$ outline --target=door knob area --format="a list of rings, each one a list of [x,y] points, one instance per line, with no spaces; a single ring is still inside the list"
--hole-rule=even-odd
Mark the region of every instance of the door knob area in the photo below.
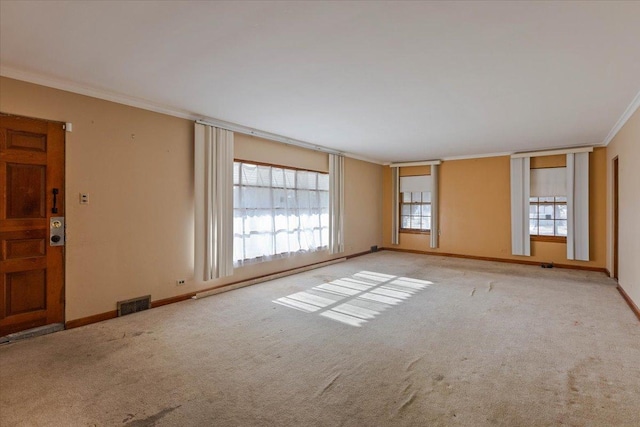
[[[51,235],[51,240],[53,243],[57,243],[61,240],[61,236],[57,235],[53,235],[52,237]]]

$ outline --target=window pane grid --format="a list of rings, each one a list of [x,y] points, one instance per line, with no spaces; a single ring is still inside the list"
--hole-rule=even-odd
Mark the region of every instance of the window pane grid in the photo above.
[[[431,222],[431,213],[430,192],[403,192],[400,197],[401,201],[400,205],[401,219],[400,230],[424,231],[429,231]]]
[[[530,235],[567,237],[567,200],[565,196],[547,196],[545,197],[530,197],[529,218]]]
[[[328,174],[310,171],[288,169],[275,166],[257,165],[241,162],[234,162],[234,262],[239,263],[275,256],[285,256],[290,253],[314,251],[326,247],[328,243],[329,213]]]

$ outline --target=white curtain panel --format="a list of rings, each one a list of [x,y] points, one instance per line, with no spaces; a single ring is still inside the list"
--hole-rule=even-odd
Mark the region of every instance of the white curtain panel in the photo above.
[[[195,124],[194,170],[195,178],[195,275],[207,281],[233,274],[233,151],[234,134],[230,131],[201,124]]]
[[[512,156],[510,169],[511,199],[511,223],[512,255],[530,256],[529,210],[530,188],[530,157],[523,157],[513,158]]]
[[[430,174],[431,207],[431,221],[430,244],[430,248],[438,248],[439,240],[439,217],[438,213],[439,209],[439,194],[438,190],[439,184],[439,165],[430,165],[431,175]]]
[[[391,244],[395,245],[399,245],[399,192],[400,186],[399,167],[391,167],[392,181],[391,197],[392,201],[391,224]]]
[[[571,153],[567,154],[566,180],[567,184],[567,212],[568,216],[567,225],[567,259],[574,260],[589,261],[589,152],[582,152],[580,153]]]
[[[329,229],[329,249],[331,254],[336,254],[344,252],[344,157],[336,154],[329,154],[329,186],[330,190],[329,197],[330,228]]]

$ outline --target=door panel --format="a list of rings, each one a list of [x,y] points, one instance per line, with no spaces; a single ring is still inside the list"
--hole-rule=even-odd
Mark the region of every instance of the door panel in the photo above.
[[[64,132],[62,124],[14,116],[0,115],[0,336],[43,325],[64,322],[64,248],[49,246],[49,222],[51,216],[64,216]],[[58,213],[53,213],[53,188],[58,189],[57,200]]]
[[[46,255],[46,247],[45,246],[46,242],[44,237],[40,238],[32,239],[12,239],[8,238],[5,240],[6,250],[6,259],[26,258],[33,257],[40,257]]]
[[[7,132],[7,149],[21,149],[29,151],[46,152],[46,142],[47,140],[46,135],[31,133],[15,131],[9,129]]]
[[[7,205],[7,218],[23,219],[24,218],[46,218],[46,165],[28,165],[7,163],[6,167]]]
[[[7,284],[6,288],[7,296],[7,310],[6,315],[9,316],[46,309],[46,273],[44,268],[36,270],[7,273]]]

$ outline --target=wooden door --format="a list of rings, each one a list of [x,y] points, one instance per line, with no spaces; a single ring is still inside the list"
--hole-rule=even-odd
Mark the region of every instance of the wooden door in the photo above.
[[[1,114],[0,119],[0,336],[40,326],[64,321],[64,246],[50,246],[50,217],[55,216],[64,216],[64,124]],[[53,190],[58,189],[56,204],[57,213],[53,213]]]

